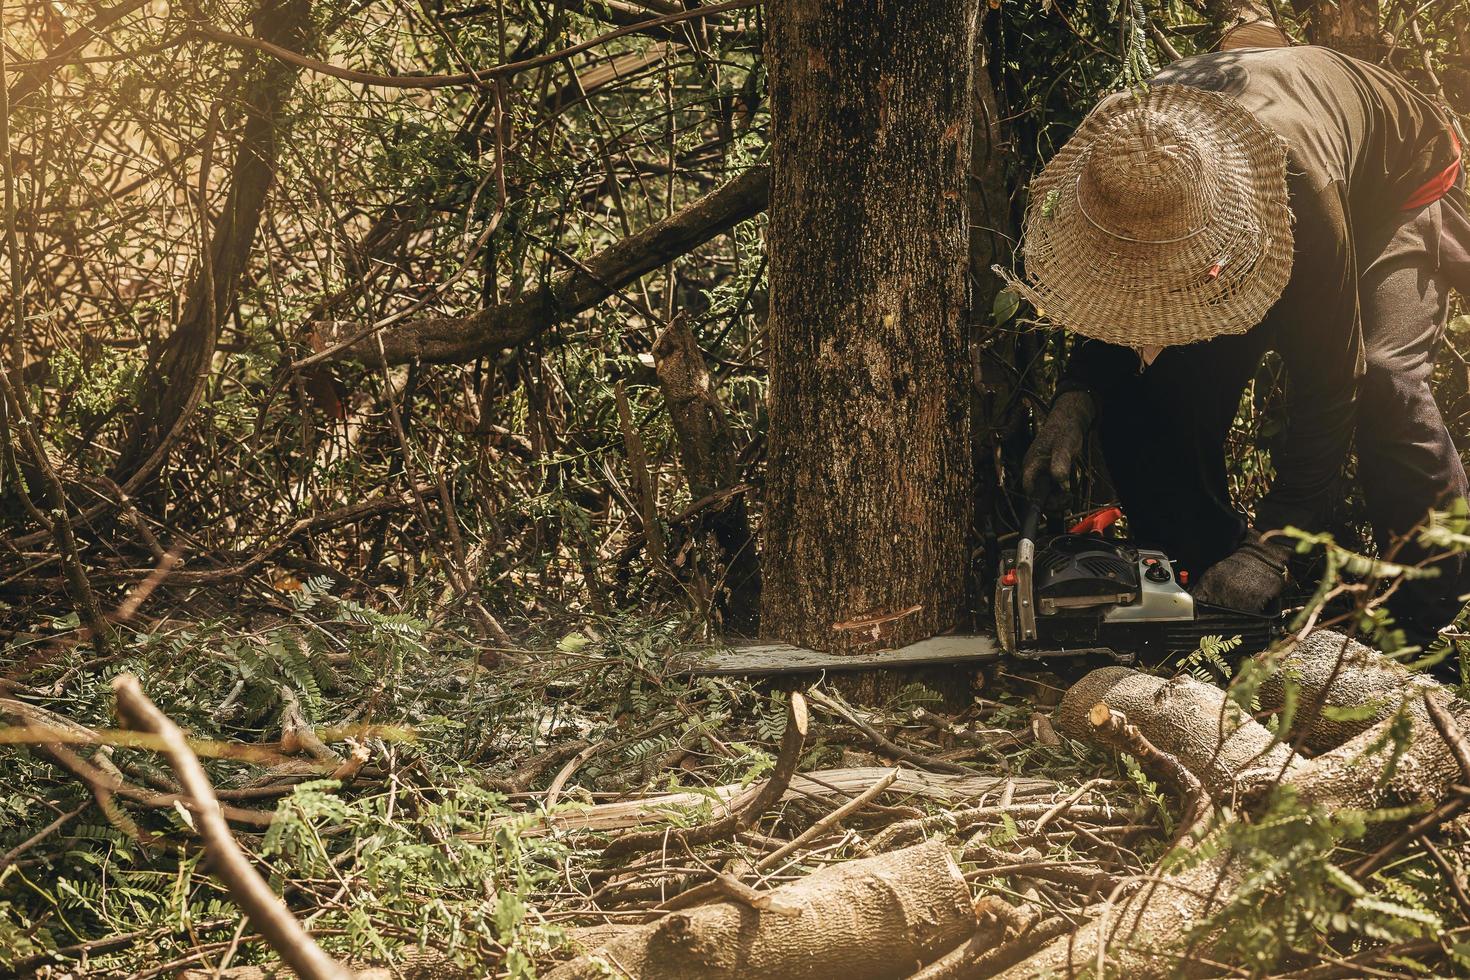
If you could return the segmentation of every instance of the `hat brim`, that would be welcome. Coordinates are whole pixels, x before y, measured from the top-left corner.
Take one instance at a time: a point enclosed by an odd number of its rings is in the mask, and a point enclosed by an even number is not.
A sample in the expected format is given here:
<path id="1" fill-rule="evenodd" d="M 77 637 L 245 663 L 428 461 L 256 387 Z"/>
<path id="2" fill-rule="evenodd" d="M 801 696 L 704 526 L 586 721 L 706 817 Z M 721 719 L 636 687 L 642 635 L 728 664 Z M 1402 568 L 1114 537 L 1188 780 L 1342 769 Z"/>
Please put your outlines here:
<path id="1" fill-rule="evenodd" d="M 1012 284 L 1052 322 L 1089 337 L 1125 346 L 1169 346 L 1245 332 L 1261 321 L 1284 290 L 1292 270 L 1293 246 L 1284 143 L 1233 98 L 1193 87 L 1173 85 L 1117 94 L 1100 104 L 1031 185 L 1022 246 L 1028 283 Z M 1169 113 L 1185 125 L 1209 134 L 1221 195 L 1208 222 L 1194 233 L 1174 241 L 1143 241 L 1108 232 L 1089 217 L 1078 203 L 1079 177 L 1099 137 L 1126 116 L 1140 112 Z"/>

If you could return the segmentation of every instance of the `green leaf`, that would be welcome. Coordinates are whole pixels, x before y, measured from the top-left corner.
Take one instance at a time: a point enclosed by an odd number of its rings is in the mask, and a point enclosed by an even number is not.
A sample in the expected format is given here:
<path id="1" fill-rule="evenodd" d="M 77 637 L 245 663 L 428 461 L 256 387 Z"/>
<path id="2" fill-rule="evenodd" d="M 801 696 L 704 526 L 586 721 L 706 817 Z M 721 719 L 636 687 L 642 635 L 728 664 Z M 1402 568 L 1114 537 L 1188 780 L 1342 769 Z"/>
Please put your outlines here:
<path id="1" fill-rule="evenodd" d="M 1431 913 L 1408 907 L 1399 903 L 1368 897 L 1355 900 L 1354 908 L 1363 911 L 1372 911 L 1381 914 L 1422 924 L 1435 929 L 1440 928 L 1442 924 L 1439 917 Z"/>
<path id="2" fill-rule="evenodd" d="M 1369 894 L 1363 885 L 1352 878 L 1345 872 L 1334 865 L 1328 863 L 1323 865 L 1323 869 L 1330 881 L 1340 889 L 1356 899 L 1364 898 Z"/>
<path id="3" fill-rule="evenodd" d="M 561 638 L 557 645 L 560 651 L 570 653 L 575 653 L 579 652 L 587 646 L 591 641 L 585 636 L 579 632 L 573 632 Z"/>
<path id="4" fill-rule="evenodd" d="M 1329 721 L 1342 722 L 1364 721 L 1373 718 L 1385 702 L 1379 701 L 1359 705 L 1343 706 L 1324 705 L 1321 709 L 1321 715 Z"/>
<path id="5" fill-rule="evenodd" d="M 992 323 L 998 327 L 1010 321 L 1020 307 L 1020 298 L 1013 289 L 1008 287 L 998 292 L 994 299 L 992 309 Z"/>

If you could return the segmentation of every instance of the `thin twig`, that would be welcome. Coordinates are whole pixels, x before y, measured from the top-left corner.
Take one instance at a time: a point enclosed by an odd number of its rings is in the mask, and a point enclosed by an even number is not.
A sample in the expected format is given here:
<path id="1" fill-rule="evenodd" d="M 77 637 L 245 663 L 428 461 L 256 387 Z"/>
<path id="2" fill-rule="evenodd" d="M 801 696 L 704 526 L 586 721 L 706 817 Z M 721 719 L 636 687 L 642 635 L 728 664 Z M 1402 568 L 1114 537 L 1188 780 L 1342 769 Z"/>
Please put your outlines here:
<path id="1" fill-rule="evenodd" d="M 1470 808 L 1470 789 L 1463 785 L 1450 786 L 1448 798 L 1357 865 L 1351 873 L 1356 880 L 1363 880 L 1386 866 L 1391 859 L 1414 841 L 1442 824 L 1454 819 Z M 1423 702 L 1432 722 L 1444 740 L 1461 771 L 1463 783 L 1470 783 L 1470 746 L 1449 713 L 1436 703 L 1430 691 L 1423 694 Z"/>
<path id="2" fill-rule="evenodd" d="M 910 762 L 921 768 L 933 771 L 955 774 L 973 774 L 975 770 L 926 755 L 904 747 L 886 737 L 872 725 L 863 719 L 849 706 L 835 697 L 812 691 L 812 702 L 856 727 L 883 755 L 897 760 Z"/>
<path id="3" fill-rule="evenodd" d="M 283 61 L 317 73 L 369 86 L 411 89 L 427 89 L 447 87 L 482 86 L 488 81 L 508 77 L 571 57 L 581 52 L 627 35 L 675 23 L 756 5 L 759 0 L 728 0 L 724 3 L 697 7 L 615 29 L 592 39 L 555 51 L 522 60 L 455 74 L 420 74 L 386 75 L 347 68 L 307 57 L 289 49 L 258 39 L 219 30 L 209 25 L 199 25 L 199 33 L 208 39 L 235 47 L 255 49 Z"/>
<path id="4" fill-rule="evenodd" d="M 900 771 L 895 769 L 884 776 L 861 794 L 826 815 L 811 825 L 808 829 L 763 857 L 755 864 L 754 871 L 765 871 L 775 867 L 791 854 L 827 833 L 844 819 L 866 806 L 888 789 L 898 777 Z M 722 889 L 716 882 L 707 882 L 676 895 L 658 906 L 658 911 L 670 911 L 701 904 Z"/>
<path id="5" fill-rule="evenodd" d="M 1467 894 L 1465 884 L 1459 872 L 1444 856 L 1431 840 L 1426 837 L 1420 841 L 1443 876 L 1464 916 L 1470 922 L 1470 894 Z"/>
<path id="6" fill-rule="evenodd" d="M 61 828 L 92 804 L 89 800 L 69 811 L 60 815 L 50 823 L 0 857 L 0 879 L 3 879 L 5 870 L 28 850 Z"/>

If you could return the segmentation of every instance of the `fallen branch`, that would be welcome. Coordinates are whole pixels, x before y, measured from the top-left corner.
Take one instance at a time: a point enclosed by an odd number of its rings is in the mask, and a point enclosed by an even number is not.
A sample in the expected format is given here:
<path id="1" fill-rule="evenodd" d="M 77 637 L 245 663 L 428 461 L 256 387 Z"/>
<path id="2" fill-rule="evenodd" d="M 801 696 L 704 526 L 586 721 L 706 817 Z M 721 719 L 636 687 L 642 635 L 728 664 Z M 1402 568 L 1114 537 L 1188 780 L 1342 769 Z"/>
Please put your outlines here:
<path id="1" fill-rule="evenodd" d="M 580 810 L 567 809 L 544 815 L 545 831 L 615 831 L 662 819 L 666 813 L 708 804 L 710 800 L 725 801 L 734 799 L 748 789 L 740 784 L 728 784 L 709 788 L 599 804 Z M 934 774 L 902 768 L 887 793 L 896 796 L 912 796 L 939 802 L 969 800 L 1000 793 L 1008 780 L 973 772 L 966 775 Z M 891 770 L 884 767 L 858 767 L 815 771 L 794 776 L 783 800 L 800 798 L 823 799 L 860 793 Z M 1030 800 L 1057 792 L 1056 782 L 1041 778 L 1011 779 L 1015 797 Z M 933 821 L 921 827 L 916 823 L 912 836 L 917 836 L 937 823 Z M 1049 804 L 1027 803 L 1038 816 Z M 508 817 L 493 825 L 490 833 L 516 819 Z M 983 814 L 1002 811 L 995 808 L 981 808 Z M 536 827 L 523 832 L 536 833 Z"/>
<path id="2" fill-rule="evenodd" d="M 1114 710 L 1103 702 L 1097 702 L 1089 712 L 1089 720 L 1093 727 L 1096 739 L 1120 752 L 1132 755 L 1144 768 L 1171 787 L 1180 798 L 1181 812 L 1176 839 L 1182 839 L 1207 818 L 1211 808 L 1211 801 L 1197 777 L 1176 758 L 1153 745 L 1123 712 Z"/>
<path id="3" fill-rule="evenodd" d="M 982 835 L 989 836 L 989 832 L 982 830 L 975 839 L 967 842 L 961 855 L 961 861 L 980 864 L 983 870 L 972 874 L 968 877 L 1014 875 L 1060 883 L 1080 891 L 1085 895 L 1102 894 L 1118 886 L 1119 881 L 1116 877 L 1100 870 L 1084 870 L 1074 862 L 1067 864 L 1041 860 L 1039 852 L 1029 848 L 1025 853 L 1032 859 L 1020 861 L 1017 856 L 1008 854 L 978 838 Z"/>
<path id="4" fill-rule="evenodd" d="M 157 735 L 165 741 L 169 762 L 189 798 L 191 810 L 215 875 L 225 884 L 237 905 L 245 912 L 253 925 L 302 980 L 352 980 L 353 974 L 327 954 L 316 943 L 252 867 L 225 822 L 207 775 L 177 726 L 147 698 L 133 675 L 121 674 L 113 682 L 117 713 L 126 726 Z"/>
<path id="5" fill-rule="evenodd" d="M 717 892 L 734 901 L 760 911 L 770 911 L 775 914 L 790 918 L 801 916 L 801 907 L 774 898 L 771 892 L 762 892 L 744 883 L 732 874 L 722 873 L 710 883 Z"/>
<path id="6" fill-rule="evenodd" d="M 1071 934 L 1076 928 L 1074 923 L 1063 917 L 1057 916 L 1039 923 L 1026 932 L 987 952 L 968 964 L 966 970 L 956 973 L 955 980 L 980 980 L 994 976 L 997 972 L 1022 961 L 1047 944 L 1061 937 Z"/>
<path id="7" fill-rule="evenodd" d="M 810 842 L 818 839 L 838 825 L 849 816 L 861 810 L 892 786 L 899 774 L 899 770 L 893 770 L 860 795 L 821 818 L 800 834 L 775 851 L 764 856 L 756 863 L 756 870 L 761 871 L 776 867 L 785 858 Z"/>
<path id="8" fill-rule="evenodd" d="M 815 703 L 857 728 L 882 755 L 900 761 L 906 761 L 930 770 L 947 773 L 960 774 L 972 772 L 969 768 L 925 755 L 895 743 L 859 716 L 857 712 L 840 700 L 814 692 L 812 698 Z"/>
<path id="9" fill-rule="evenodd" d="M 842 820 L 865 807 L 890 787 L 897 778 L 900 771 L 894 769 L 862 794 L 839 807 L 812 824 L 808 829 L 775 850 L 762 857 L 755 865 L 754 871 L 765 871 L 776 867 L 790 855 L 812 841 L 818 839 L 839 824 Z M 716 881 L 697 886 L 675 896 L 659 906 L 660 910 L 671 911 L 700 904 L 720 892 L 722 887 Z"/>
<path id="10" fill-rule="evenodd" d="M 70 749 L 69 745 L 105 745 L 105 738 L 121 733 L 101 733 L 45 709 L 15 699 L 0 697 L 0 715 L 18 721 L 28 729 L 26 741 L 33 741 L 56 762 L 86 784 L 110 819 L 118 820 L 118 813 L 111 803 L 112 796 L 116 795 L 154 809 L 173 809 L 177 803 L 186 802 L 185 796 L 175 793 L 157 792 L 128 783 L 114 767 L 110 771 L 100 768 Z M 222 814 L 229 820 L 251 826 L 269 827 L 274 818 L 274 813 L 225 805 Z"/>
<path id="11" fill-rule="evenodd" d="M 22 855 L 68 823 L 91 805 L 91 801 L 85 801 L 80 805 L 58 816 L 54 820 L 8 851 L 0 856 L 0 880 L 4 879 L 4 872 Z"/>
<path id="12" fill-rule="evenodd" d="M 959 980 L 973 973 L 975 963 L 989 953 L 993 952 L 1003 940 L 1025 934 L 1033 928 L 1039 918 L 1036 908 L 1029 901 L 1020 906 L 1015 906 L 995 895 L 987 895 L 976 901 L 975 906 L 978 929 L 971 939 L 911 976 L 908 980 Z"/>

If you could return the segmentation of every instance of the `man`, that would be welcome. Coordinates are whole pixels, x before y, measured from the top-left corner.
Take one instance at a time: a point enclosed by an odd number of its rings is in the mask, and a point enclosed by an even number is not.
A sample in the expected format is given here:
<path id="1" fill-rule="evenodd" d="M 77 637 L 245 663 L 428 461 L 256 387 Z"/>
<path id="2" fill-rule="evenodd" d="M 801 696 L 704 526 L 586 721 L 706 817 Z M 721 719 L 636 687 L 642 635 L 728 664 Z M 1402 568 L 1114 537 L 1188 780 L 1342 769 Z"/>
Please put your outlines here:
<path id="1" fill-rule="evenodd" d="M 1320 530 L 1330 511 L 1350 446 L 1356 439 L 1357 475 L 1381 546 L 1412 530 L 1431 509 L 1467 495 L 1466 474 L 1430 391 L 1429 378 L 1446 322 L 1450 288 L 1470 285 L 1470 241 L 1456 135 L 1437 107 L 1387 71 L 1320 47 L 1226 50 L 1187 59 L 1163 70 L 1144 91 L 1119 93 L 1103 100 L 1032 185 L 1023 250 L 1030 284 L 1017 286 L 1051 321 L 1090 338 L 1077 348 L 1022 469 L 1027 492 L 1038 493 L 1045 476 L 1065 482 L 1094 421 L 1106 462 L 1138 543 L 1168 551 L 1194 576 L 1197 598 L 1238 609 L 1262 610 L 1283 593 L 1291 541 L 1267 533 L 1288 526 Z M 1273 451 L 1274 480 L 1250 524 L 1231 504 L 1223 450 L 1242 392 L 1267 350 L 1278 351 L 1287 371 L 1287 430 Z M 1389 605 L 1411 642 L 1425 644 L 1454 617 L 1470 581 L 1457 563 L 1439 578 L 1404 586 Z"/>

